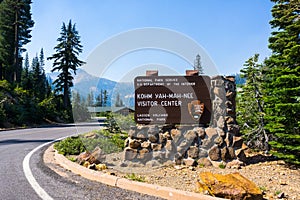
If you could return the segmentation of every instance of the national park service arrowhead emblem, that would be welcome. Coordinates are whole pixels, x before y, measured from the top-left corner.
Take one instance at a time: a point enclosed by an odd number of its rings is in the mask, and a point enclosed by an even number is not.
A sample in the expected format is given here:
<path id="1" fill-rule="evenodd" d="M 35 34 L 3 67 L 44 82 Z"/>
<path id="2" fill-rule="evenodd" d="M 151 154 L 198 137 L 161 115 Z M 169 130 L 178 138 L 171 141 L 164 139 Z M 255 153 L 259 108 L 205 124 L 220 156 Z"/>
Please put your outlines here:
<path id="1" fill-rule="evenodd" d="M 204 103 L 200 103 L 202 102 L 199 100 L 194 100 L 190 103 L 188 103 L 188 110 L 190 115 L 195 121 L 199 121 L 204 111 Z"/>

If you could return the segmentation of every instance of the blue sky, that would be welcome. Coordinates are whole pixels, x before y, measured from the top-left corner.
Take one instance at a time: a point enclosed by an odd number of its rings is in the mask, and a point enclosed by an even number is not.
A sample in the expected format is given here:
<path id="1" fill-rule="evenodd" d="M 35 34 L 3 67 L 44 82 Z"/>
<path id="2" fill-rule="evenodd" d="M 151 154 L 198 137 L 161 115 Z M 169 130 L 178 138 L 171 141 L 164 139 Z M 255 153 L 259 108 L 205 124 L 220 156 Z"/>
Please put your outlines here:
<path id="1" fill-rule="evenodd" d="M 53 0 L 49 1 L 33 0 L 32 7 L 32 14 L 35 25 L 32 31 L 32 41 L 27 46 L 30 59 L 43 48 L 46 57 L 51 56 L 54 52 L 53 48 L 57 43 L 62 22 L 67 22 L 71 19 L 75 23 L 81 37 L 81 41 L 84 48 L 80 58 L 86 61 L 91 53 L 101 44 L 111 38 L 121 33 L 135 29 L 150 27 L 162 28 L 174 31 L 190 38 L 199 44 L 210 57 L 214 64 L 218 73 L 227 75 L 239 72 L 245 61 L 256 53 L 261 54 L 261 59 L 269 56 L 268 41 L 271 31 L 269 23 L 271 16 L 272 3 L 268 0 L 191 0 L 187 1 L 181 0 L 92 0 L 85 1 L 81 0 Z M 134 68 L 151 69 L 156 65 L 161 65 L 183 74 L 187 68 L 191 68 L 190 63 L 180 57 L 169 52 L 163 52 L 156 49 L 145 49 L 143 50 L 135 51 L 122 55 L 112 62 L 107 69 L 103 71 L 102 76 L 114 80 L 120 80 Z M 45 69 L 50 72 L 51 62 L 47 60 Z M 96 69 L 102 66 L 95 66 Z"/>

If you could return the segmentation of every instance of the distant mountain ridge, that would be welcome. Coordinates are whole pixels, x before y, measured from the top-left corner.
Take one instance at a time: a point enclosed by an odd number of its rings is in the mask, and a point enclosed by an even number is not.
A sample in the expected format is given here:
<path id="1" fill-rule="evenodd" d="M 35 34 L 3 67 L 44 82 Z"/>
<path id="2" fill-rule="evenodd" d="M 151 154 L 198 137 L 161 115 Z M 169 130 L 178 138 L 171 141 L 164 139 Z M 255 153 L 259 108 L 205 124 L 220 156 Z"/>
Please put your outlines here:
<path id="1" fill-rule="evenodd" d="M 114 104 L 117 93 L 119 93 L 121 98 L 125 105 L 126 106 L 130 107 L 134 107 L 134 86 L 132 81 L 132 83 L 128 82 L 121 82 L 119 83 L 105 78 L 101 78 L 90 74 L 88 73 L 82 69 L 78 69 L 75 76 L 74 77 L 74 86 L 72 90 L 79 92 L 80 96 L 86 99 L 89 93 L 92 91 L 94 95 L 94 97 L 98 96 L 101 92 L 102 91 L 106 90 L 107 91 L 108 99 L 107 106 L 113 106 Z M 59 73 L 58 72 L 54 72 L 52 73 L 48 73 L 47 75 L 52 81 L 53 82 L 57 77 Z"/>

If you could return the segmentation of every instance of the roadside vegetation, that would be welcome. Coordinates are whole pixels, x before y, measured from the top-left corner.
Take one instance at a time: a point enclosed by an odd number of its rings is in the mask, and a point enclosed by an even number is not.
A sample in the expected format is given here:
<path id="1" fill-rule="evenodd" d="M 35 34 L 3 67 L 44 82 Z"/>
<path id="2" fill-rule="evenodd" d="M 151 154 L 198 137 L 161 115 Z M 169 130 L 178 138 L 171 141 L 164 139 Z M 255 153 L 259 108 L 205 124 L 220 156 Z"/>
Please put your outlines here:
<path id="1" fill-rule="evenodd" d="M 122 151 L 124 148 L 124 141 L 128 136 L 127 132 L 129 128 L 127 125 L 128 124 L 134 125 L 133 117 L 132 115 L 125 116 L 118 114 L 106 113 L 107 121 L 106 119 L 107 125 L 106 129 L 97 130 L 87 133 L 76 136 L 70 137 L 56 143 L 55 143 L 54 147 L 60 154 L 67 155 L 78 155 L 83 152 L 87 151 L 88 152 L 92 152 L 97 146 L 104 152 L 102 153 L 108 154 Z M 126 124 L 126 126 L 122 125 Z"/>
<path id="2" fill-rule="evenodd" d="M 103 129 L 103 130 L 94 131 L 92 132 L 73 137 L 70 137 L 58 142 L 54 144 L 54 147 L 58 152 L 59 153 L 67 156 L 72 155 L 78 155 L 83 152 L 88 151 L 86 152 L 91 152 L 97 147 L 102 148 L 100 149 L 104 152 L 102 153 L 108 154 L 122 151 L 124 147 L 124 141 L 126 137 L 127 139 L 127 134 L 125 133 L 111 133 L 107 130 Z"/>

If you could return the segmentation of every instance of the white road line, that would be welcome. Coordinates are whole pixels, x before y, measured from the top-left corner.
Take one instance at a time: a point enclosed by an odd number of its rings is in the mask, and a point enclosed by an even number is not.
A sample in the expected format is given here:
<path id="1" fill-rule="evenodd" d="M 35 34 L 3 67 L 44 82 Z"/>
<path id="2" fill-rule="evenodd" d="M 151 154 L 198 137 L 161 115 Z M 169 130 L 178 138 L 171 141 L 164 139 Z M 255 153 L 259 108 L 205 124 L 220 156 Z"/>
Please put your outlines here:
<path id="1" fill-rule="evenodd" d="M 34 177 L 30 168 L 30 164 L 29 166 L 31 156 L 38 150 L 43 147 L 52 143 L 63 139 L 70 136 L 66 136 L 43 144 L 37 147 L 30 152 L 26 155 L 23 161 L 23 169 L 25 176 L 32 187 L 41 199 L 46 200 L 53 200 L 53 199 L 38 183 Z"/>

